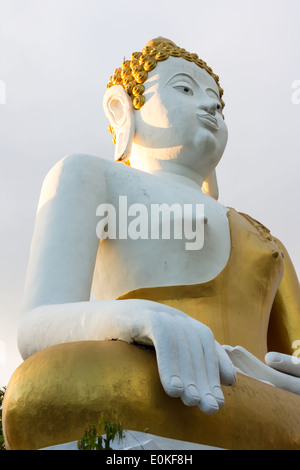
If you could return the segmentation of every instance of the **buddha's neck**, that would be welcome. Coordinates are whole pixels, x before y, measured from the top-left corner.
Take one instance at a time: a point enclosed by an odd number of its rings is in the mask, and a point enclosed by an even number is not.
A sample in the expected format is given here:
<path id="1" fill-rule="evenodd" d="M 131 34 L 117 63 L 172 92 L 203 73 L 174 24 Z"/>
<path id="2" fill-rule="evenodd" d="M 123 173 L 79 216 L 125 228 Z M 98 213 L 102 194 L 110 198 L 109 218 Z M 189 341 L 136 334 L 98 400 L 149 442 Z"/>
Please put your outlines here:
<path id="1" fill-rule="evenodd" d="M 183 184 L 186 186 L 192 187 L 196 189 L 201 190 L 202 185 L 204 180 L 202 176 L 197 172 L 180 164 L 176 163 L 172 160 L 164 160 L 158 159 L 151 157 L 143 157 L 139 158 L 138 156 L 130 159 L 130 163 L 133 168 L 152 174 L 165 179 L 171 182 Z"/>

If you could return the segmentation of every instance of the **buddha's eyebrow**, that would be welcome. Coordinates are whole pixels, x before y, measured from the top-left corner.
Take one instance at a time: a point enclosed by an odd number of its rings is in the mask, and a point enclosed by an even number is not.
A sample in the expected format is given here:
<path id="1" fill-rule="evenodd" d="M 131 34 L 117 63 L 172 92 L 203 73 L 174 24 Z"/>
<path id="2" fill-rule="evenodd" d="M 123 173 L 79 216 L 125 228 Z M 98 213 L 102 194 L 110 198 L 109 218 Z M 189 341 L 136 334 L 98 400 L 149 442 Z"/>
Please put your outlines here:
<path id="1" fill-rule="evenodd" d="M 197 85 L 195 86 L 199 86 L 197 82 L 194 78 L 187 74 L 183 73 L 178 73 L 176 74 L 175 74 L 168 80 L 164 86 L 166 86 L 170 84 L 173 80 L 177 80 L 181 78 L 181 79 L 190 81 L 191 83 Z"/>
<path id="2" fill-rule="evenodd" d="M 215 90 L 211 88 L 208 88 L 205 90 L 207 94 L 212 93 L 214 96 L 215 97 L 219 100 L 220 100 L 220 96 L 219 95 Z"/>

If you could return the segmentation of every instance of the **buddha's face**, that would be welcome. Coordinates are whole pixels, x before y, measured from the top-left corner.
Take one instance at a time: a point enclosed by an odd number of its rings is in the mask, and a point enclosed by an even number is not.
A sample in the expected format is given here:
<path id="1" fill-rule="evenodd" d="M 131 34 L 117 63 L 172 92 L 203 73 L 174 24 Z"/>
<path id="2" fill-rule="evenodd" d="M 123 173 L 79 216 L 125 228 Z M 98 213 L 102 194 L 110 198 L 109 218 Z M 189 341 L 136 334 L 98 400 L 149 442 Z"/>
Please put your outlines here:
<path id="1" fill-rule="evenodd" d="M 138 147 L 140 152 L 142 147 L 146 153 L 162 160 L 173 160 L 180 164 L 196 170 L 205 178 L 217 164 L 221 157 L 225 148 L 227 140 L 227 128 L 222 116 L 222 109 L 217 85 L 213 78 L 204 70 L 193 63 L 183 59 L 170 57 L 167 61 L 158 63 L 154 71 L 150 73 L 148 78 L 144 85 L 146 102 L 140 110 L 135 112 L 135 130 L 134 145 Z"/>

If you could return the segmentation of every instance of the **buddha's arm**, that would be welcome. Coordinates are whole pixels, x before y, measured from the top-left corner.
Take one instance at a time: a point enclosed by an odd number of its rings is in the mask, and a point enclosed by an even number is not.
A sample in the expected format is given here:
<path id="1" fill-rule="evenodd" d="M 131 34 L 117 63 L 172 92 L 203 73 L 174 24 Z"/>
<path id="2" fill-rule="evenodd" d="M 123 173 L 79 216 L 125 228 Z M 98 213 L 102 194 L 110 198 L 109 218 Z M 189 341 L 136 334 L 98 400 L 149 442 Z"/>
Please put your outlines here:
<path id="1" fill-rule="evenodd" d="M 98 203 L 106 199 L 106 183 L 103 174 L 103 167 L 99 158 L 86 155 L 72 155 L 63 159 L 55 165 L 45 178 L 42 188 L 38 207 L 29 260 L 23 305 L 23 311 L 25 316 L 37 306 L 89 300 L 94 265 L 99 242 L 95 228 L 97 223 L 96 210 Z"/>
<path id="2" fill-rule="evenodd" d="M 99 240 L 96 233 L 96 209 L 100 203 L 107 202 L 106 180 L 101 159 L 84 155 L 74 155 L 63 160 L 53 168 L 46 178 L 43 186 L 32 243 L 25 292 L 24 307 L 18 334 L 19 349 L 24 359 L 45 348 L 56 344 L 74 341 L 116 339 L 153 345 L 156 350 L 159 372 L 164 389 L 170 396 L 179 396 L 186 405 L 198 405 L 204 412 L 211 413 L 217 411 L 224 402 L 219 379 L 225 384 L 233 383 L 235 378 L 233 367 L 226 354 L 214 340 L 213 334 L 206 326 L 175 309 L 161 304 L 144 300 L 114 300 L 102 302 L 89 302 L 92 279 Z"/>
<path id="3" fill-rule="evenodd" d="M 300 288 L 298 278 L 291 260 L 287 251 L 281 242 L 277 241 L 281 248 L 284 255 L 284 273 L 274 301 L 270 317 L 268 333 L 268 351 L 275 351 L 291 355 L 295 352 L 295 341 L 299 341 L 298 348 L 300 343 Z"/>

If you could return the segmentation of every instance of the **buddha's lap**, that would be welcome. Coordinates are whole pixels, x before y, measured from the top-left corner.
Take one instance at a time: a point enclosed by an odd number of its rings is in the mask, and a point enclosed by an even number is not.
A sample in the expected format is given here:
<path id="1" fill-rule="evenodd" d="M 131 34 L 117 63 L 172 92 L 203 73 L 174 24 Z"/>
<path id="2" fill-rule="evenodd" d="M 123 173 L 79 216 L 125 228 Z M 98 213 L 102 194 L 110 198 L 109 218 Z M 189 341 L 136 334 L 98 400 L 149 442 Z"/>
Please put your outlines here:
<path id="1" fill-rule="evenodd" d="M 14 373 L 8 385 L 4 400 L 3 421 L 6 444 L 9 449 L 34 449 L 81 439 L 88 421 L 97 424 L 101 413 L 112 410 L 125 429 L 147 432 L 166 437 L 229 449 L 300 449 L 300 424 L 299 413 L 300 397 L 238 373 L 236 385 L 224 388 L 225 406 L 214 415 L 207 415 L 198 408 L 185 406 L 179 398 L 171 398 L 166 395 L 160 383 L 154 351 L 117 341 L 90 341 L 64 344 L 45 349 L 26 360 Z"/>

